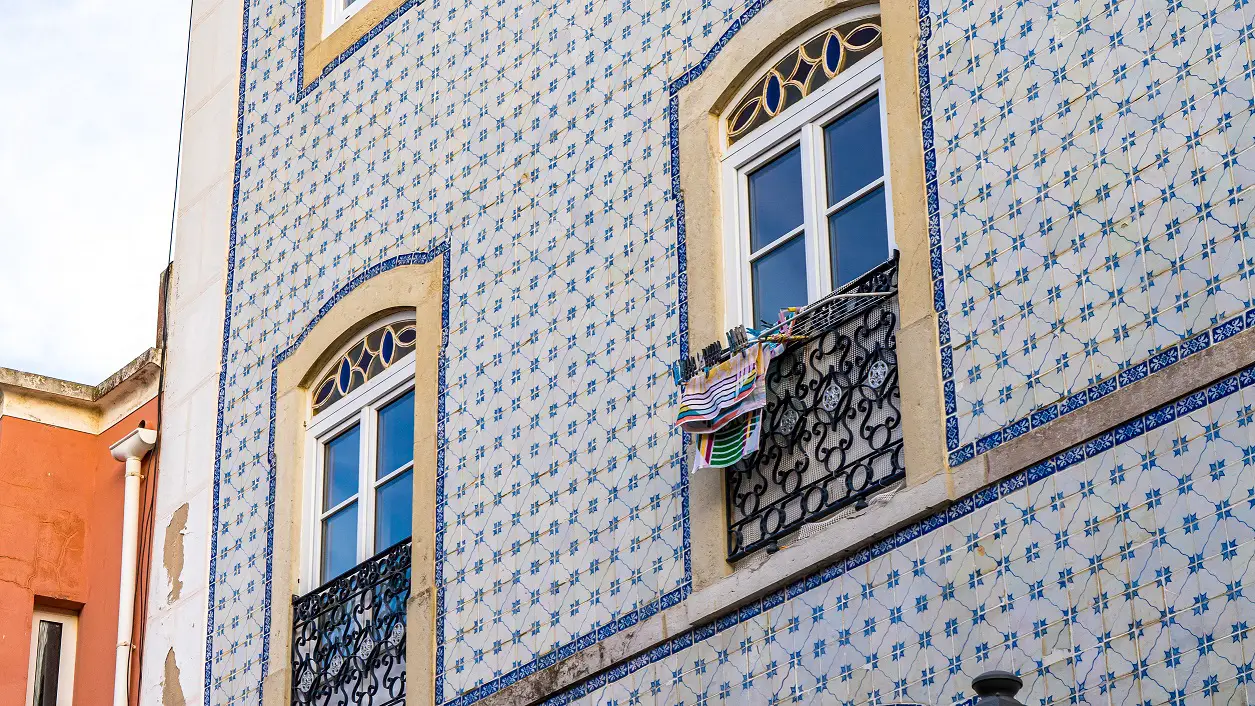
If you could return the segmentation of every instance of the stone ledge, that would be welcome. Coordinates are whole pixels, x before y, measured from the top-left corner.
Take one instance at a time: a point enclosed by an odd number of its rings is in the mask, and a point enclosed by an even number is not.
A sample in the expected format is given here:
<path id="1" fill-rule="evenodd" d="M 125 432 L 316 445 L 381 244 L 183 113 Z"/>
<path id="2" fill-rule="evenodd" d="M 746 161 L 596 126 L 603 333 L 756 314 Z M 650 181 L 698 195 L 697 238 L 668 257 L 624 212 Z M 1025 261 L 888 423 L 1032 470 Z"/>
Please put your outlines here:
<path id="1" fill-rule="evenodd" d="M 137 409 L 157 394 L 162 362 L 161 350 L 150 348 L 95 386 L 7 368 L 0 368 L 0 417 L 7 416 L 95 434 L 99 433 Z"/>
<path id="2" fill-rule="evenodd" d="M 869 508 L 831 525 L 806 541 L 786 546 L 774 554 L 758 553 L 741 562 L 734 573 L 689 596 L 686 600 L 477 702 L 486 706 L 514 706 L 538 702 L 637 655 L 692 628 L 709 623 L 802 578 L 809 576 L 907 525 L 948 506 L 959 489 L 965 494 L 984 484 L 984 465 L 972 463 L 953 471 L 954 479 L 938 475 L 916 486 L 902 488 L 887 499 L 874 499 Z"/>
<path id="3" fill-rule="evenodd" d="M 0 367 L 0 388 L 10 388 L 19 389 L 24 393 L 49 399 L 57 399 L 70 403 L 89 404 L 98 402 L 120 385 L 142 371 L 150 364 L 160 368 L 160 352 L 153 348 L 149 348 L 141 354 L 97 385 L 89 385 L 9 368 Z"/>
<path id="4" fill-rule="evenodd" d="M 1209 347 L 1132 384 L 1084 406 L 983 454 L 987 466 L 986 483 L 996 481 L 1037 463 L 1145 413 L 1237 372 L 1255 361 L 1255 329 L 1249 329 Z"/>

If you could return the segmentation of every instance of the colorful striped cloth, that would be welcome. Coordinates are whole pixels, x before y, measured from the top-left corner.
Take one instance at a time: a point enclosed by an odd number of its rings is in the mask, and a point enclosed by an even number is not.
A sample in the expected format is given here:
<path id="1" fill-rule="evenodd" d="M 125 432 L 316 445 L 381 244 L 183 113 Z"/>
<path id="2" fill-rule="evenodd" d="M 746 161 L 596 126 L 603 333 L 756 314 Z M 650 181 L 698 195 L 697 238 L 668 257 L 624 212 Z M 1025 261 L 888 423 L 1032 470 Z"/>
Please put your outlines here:
<path id="1" fill-rule="evenodd" d="M 708 467 L 725 468 L 735 464 L 758 449 L 762 412 L 761 408 L 742 415 L 715 432 L 700 434 L 696 434 L 697 448 L 693 466 L 693 471 Z"/>
<path id="2" fill-rule="evenodd" d="M 676 423 L 685 431 L 692 433 L 705 433 L 717 430 L 746 409 L 751 409 L 757 400 L 751 399 L 760 386 L 759 346 L 754 346 L 713 367 L 704 375 L 697 375 L 686 382 L 681 397 Z"/>
<path id="3" fill-rule="evenodd" d="M 766 375 L 771 359 L 783 351 L 784 345 L 777 343 L 755 343 L 726 361 L 687 381 L 681 395 L 677 424 L 683 430 L 695 435 L 697 450 L 693 470 L 708 467 L 724 468 L 730 466 L 758 450 L 762 411 L 766 403 Z"/>

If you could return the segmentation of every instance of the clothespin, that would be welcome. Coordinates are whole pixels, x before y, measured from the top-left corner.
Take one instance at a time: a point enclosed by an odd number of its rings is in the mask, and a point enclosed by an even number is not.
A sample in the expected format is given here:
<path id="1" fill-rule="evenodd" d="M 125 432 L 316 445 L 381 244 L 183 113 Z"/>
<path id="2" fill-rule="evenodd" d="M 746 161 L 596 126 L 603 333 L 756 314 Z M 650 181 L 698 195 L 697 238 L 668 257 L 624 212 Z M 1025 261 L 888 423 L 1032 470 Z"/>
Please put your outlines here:
<path id="1" fill-rule="evenodd" d="M 690 378 L 695 374 L 697 368 L 695 359 L 691 356 L 679 359 L 673 364 L 672 369 L 674 379 L 677 386 L 681 386 Z"/>
<path id="2" fill-rule="evenodd" d="M 706 347 L 702 352 L 702 357 L 704 364 L 707 368 L 711 367 L 721 362 L 724 351 L 722 347 L 718 342 L 714 342 Z"/>
<path id="3" fill-rule="evenodd" d="M 737 326 L 726 333 L 729 351 L 735 351 L 743 348 L 748 345 L 748 336 L 745 328 L 742 324 Z"/>

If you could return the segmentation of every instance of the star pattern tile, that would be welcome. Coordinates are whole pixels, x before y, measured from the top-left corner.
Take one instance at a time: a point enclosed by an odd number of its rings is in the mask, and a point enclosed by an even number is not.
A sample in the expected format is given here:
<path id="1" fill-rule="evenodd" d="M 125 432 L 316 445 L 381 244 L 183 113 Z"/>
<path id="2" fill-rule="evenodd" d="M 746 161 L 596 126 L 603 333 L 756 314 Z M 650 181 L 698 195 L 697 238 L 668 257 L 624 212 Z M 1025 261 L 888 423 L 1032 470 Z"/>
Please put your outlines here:
<path id="1" fill-rule="evenodd" d="M 971 678 L 994 668 L 1018 672 L 1026 683 L 1018 698 L 1024 704 L 1245 704 L 1255 686 L 1252 583 L 1255 575 L 1255 370 L 1249 370 L 979 492 L 826 570 L 767 597 L 714 624 L 695 629 L 547 701 L 546 706 L 573 704 L 839 704 L 843 706 L 908 703 L 960 706 L 972 702 Z"/>
<path id="2" fill-rule="evenodd" d="M 1213 328 L 1251 309 L 1250 255 L 1255 197 L 1255 68 L 1250 51 L 1255 32 L 1255 11 L 1246 0 L 1040 0 L 921 2 L 924 133 L 927 141 L 936 307 L 940 313 L 949 448 L 957 464 L 1143 374 L 1136 366 L 1165 353 L 1174 355 L 1184 340 L 1210 344 Z"/>
<path id="3" fill-rule="evenodd" d="M 259 658 L 273 615 L 269 582 L 271 373 L 274 360 L 308 329 L 316 312 L 366 274 L 402 255 L 443 252 L 449 259 L 442 461 L 438 679 L 442 701 L 453 701 L 526 672 L 599 628 L 615 629 L 678 599 L 690 586 L 682 444 L 667 421 L 676 394 L 666 369 L 681 347 L 679 249 L 667 145 L 667 77 L 679 74 L 740 10 L 727 2 L 564 2 L 531 6 L 440 0 L 409 3 L 307 89 L 300 88 L 301 0 L 249 0 L 246 9 L 238 160 L 223 363 L 206 703 L 239 704 L 256 700 L 267 654 Z"/>
<path id="4" fill-rule="evenodd" d="M 675 94 L 764 3 L 723 0 L 562 0 L 534 5 L 442 0 L 409 3 L 306 90 L 300 87 L 302 0 L 247 0 L 216 474 L 206 704 L 253 703 L 266 668 L 271 603 L 270 385 L 274 362 L 346 288 L 399 257 L 442 252 L 449 258 L 442 459 L 438 677 L 440 702 L 473 700 L 594 638 L 682 598 L 689 588 L 686 494 L 681 441 L 667 423 L 675 394 L 665 371 L 685 340 L 682 224 L 673 195 L 679 165 L 669 107 Z M 922 7 L 922 92 L 949 444 L 958 463 L 1083 394 L 1087 400 L 1158 356 L 1177 356 L 1251 308 L 1246 251 L 1252 212 L 1252 6 L 1245 0 L 952 0 Z M 691 648 L 705 655 L 691 664 L 654 662 L 631 675 L 622 699 L 745 698 L 780 703 L 824 690 L 850 700 L 957 694 L 974 663 L 1023 664 L 1000 622 L 1014 577 L 960 585 L 1001 565 L 967 546 L 969 530 L 949 543 L 963 573 L 943 579 L 941 555 L 915 555 L 934 573 L 849 585 L 858 603 L 798 603 L 741 624 Z M 1102 692 L 1178 701 L 1197 686 L 1216 697 L 1250 669 L 1173 637 L 1173 622 L 1130 648 L 1091 640 L 1098 624 L 1071 620 L 1074 604 L 1055 597 L 1067 621 L 1015 630 L 1065 654 L 1033 683 L 1067 685 L 1095 653 L 1129 655 L 1135 687 L 1120 673 L 1093 672 Z M 1096 533 L 1075 539 L 1092 558 L 1103 521 L 1085 494 L 1081 522 L 1097 518 Z M 1185 654 L 1209 666 L 1197 684 L 1176 677 Z M 956 585 L 955 603 L 932 598 L 925 582 Z M 1097 577 L 1066 588 L 1089 601 Z M 971 643 L 949 629 L 965 621 L 978 627 Z M 934 637 L 927 645 L 908 638 L 927 628 Z M 1075 525 L 1051 518 L 1056 535 Z M 1047 579 L 1029 574 L 1024 592 Z M 1245 633 L 1223 637 L 1244 649 Z M 905 669 L 916 654 L 924 674 Z"/>

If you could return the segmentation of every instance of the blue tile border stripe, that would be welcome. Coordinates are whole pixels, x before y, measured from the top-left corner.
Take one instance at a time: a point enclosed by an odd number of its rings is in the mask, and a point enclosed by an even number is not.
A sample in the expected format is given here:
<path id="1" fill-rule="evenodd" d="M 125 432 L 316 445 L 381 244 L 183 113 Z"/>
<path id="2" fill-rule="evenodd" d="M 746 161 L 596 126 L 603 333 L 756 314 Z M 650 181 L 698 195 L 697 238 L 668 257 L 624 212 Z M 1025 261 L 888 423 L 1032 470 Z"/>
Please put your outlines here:
<path id="1" fill-rule="evenodd" d="M 543 702 L 541 706 L 564 706 L 587 696 L 599 689 L 716 634 L 735 627 L 771 608 L 840 577 L 877 557 L 906 545 L 979 509 L 1088 459 L 1095 457 L 1210 403 L 1215 402 L 1255 384 L 1255 366 L 1251 366 L 1181 399 L 1156 409 L 1002 480 L 980 489 L 956 501 L 948 508 L 895 532 L 891 538 L 873 541 L 846 558 L 812 575 L 794 582 L 730 614 L 705 623 L 581 682 Z"/>
<path id="2" fill-rule="evenodd" d="M 447 702 L 443 701 L 444 624 L 443 551 L 445 487 L 444 449 L 446 417 L 443 393 L 438 398 L 437 432 L 436 575 L 437 592 L 436 703 L 465 706 L 489 695 L 684 600 L 691 591 L 692 570 L 688 475 L 685 462 L 688 439 L 684 440 L 675 461 L 682 503 L 684 580 L 681 586 L 605 625 L 593 628 L 569 643 Z M 225 308 L 219 377 L 213 481 L 211 543 L 206 624 L 204 684 L 204 706 L 212 706 L 213 684 L 215 600 L 220 516 L 224 416 L 233 303 L 248 69 L 248 29 L 251 2 L 244 2 L 231 217 L 225 291 Z M 348 292 L 370 278 L 399 265 L 425 263 L 443 254 L 442 350 L 447 341 L 449 324 L 450 249 L 447 241 L 429 251 L 398 256 L 372 266 L 354 278 L 324 304 L 290 347 L 274 356 L 271 375 L 271 408 L 269 421 L 267 527 L 263 605 L 262 652 L 256 696 L 260 702 L 269 664 L 269 637 L 272 624 L 274 512 L 276 483 L 274 451 L 276 368 L 305 337 L 322 316 Z M 679 290 L 679 345 L 682 356 L 688 356 L 687 272 L 683 204 L 679 196 L 678 127 L 671 109 L 672 189 L 668 196 L 676 203 L 678 240 L 677 259 Z M 301 101 L 317 88 L 320 81 L 407 11 L 424 0 L 407 0 L 324 68 L 320 75 L 307 85 L 299 86 L 294 100 Z M 297 81 L 304 83 L 304 32 L 306 3 L 302 0 L 299 8 Z M 439 388 L 444 390 L 446 363 L 443 353 L 439 365 Z M 750 16 L 768 0 L 758 0 Z M 707 55 L 703 70 L 717 49 Z M 718 48 L 735 32 L 728 32 Z"/>
<path id="3" fill-rule="evenodd" d="M 1216 325 L 1209 330 L 1173 345 L 1141 362 L 1129 365 L 1082 390 L 1055 402 L 1035 409 L 995 431 L 966 444 L 961 444 L 951 342 L 945 296 L 935 129 L 933 123 L 928 41 L 932 35 L 930 0 L 918 0 L 920 34 L 917 53 L 917 67 L 922 136 L 923 140 L 931 274 L 933 281 L 933 304 L 938 320 L 944 404 L 946 416 L 945 429 L 949 466 L 958 466 L 1053 420 L 1077 410 L 1119 389 L 1123 388 L 1255 325 L 1255 308 Z"/>
<path id="4" fill-rule="evenodd" d="M 299 20 L 297 36 L 297 57 L 298 67 L 296 77 L 298 83 L 296 97 L 296 102 L 300 102 L 314 91 L 320 82 L 352 55 L 376 37 L 389 25 L 410 9 L 421 4 L 425 0 L 407 0 L 360 37 L 346 49 L 327 64 L 319 74 L 306 84 L 305 79 L 305 48 L 307 0 L 301 0 L 299 10 Z"/>
<path id="5" fill-rule="evenodd" d="M 957 445 L 958 429 L 956 415 L 950 414 L 947 419 L 947 440 L 950 466 L 957 466 L 1012 440 L 1032 429 L 1036 429 L 1065 415 L 1076 411 L 1118 390 L 1122 389 L 1233 336 L 1255 323 L 1255 308 L 1245 314 L 1234 317 L 1213 327 L 1208 331 L 1174 345 L 1144 361 L 1124 368 L 1115 374 L 1055 403 L 1035 409 L 1026 416 L 966 445 Z M 947 391 L 948 399 L 953 396 L 952 380 Z"/>
<path id="6" fill-rule="evenodd" d="M 229 242 L 226 271 L 224 317 L 216 420 L 210 538 L 211 542 L 208 575 L 207 610 L 205 634 L 204 699 L 205 706 L 211 706 L 213 690 L 212 676 L 216 581 L 218 550 L 218 532 L 220 521 L 222 447 L 232 309 L 240 195 L 248 53 L 248 31 L 250 12 L 250 2 L 243 2 L 240 68 L 234 160 Z M 263 631 L 268 636 L 271 620 L 270 580 L 267 576 L 265 588 Z M 267 675 L 268 655 L 264 654 L 261 661 L 258 700 L 261 700 L 261 684 Z M 272 563 L 269 551 L 266 559 L 268 566 Z M 270 530 L 273 534 L 273 521 Z"/>

